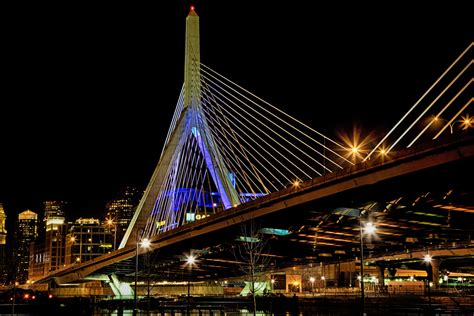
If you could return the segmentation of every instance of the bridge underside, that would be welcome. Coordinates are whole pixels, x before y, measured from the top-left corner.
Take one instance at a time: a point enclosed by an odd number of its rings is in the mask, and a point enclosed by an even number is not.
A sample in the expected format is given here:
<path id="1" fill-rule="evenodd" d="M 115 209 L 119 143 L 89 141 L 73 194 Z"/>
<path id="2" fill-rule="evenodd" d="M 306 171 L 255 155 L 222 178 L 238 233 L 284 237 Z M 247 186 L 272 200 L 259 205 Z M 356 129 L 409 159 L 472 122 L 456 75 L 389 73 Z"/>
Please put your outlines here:
<path id="1" fill-rule="evenodd" d="M 267 239 L 267 246 L 264 252 L 270 259 L 268 269 L 273 270 L 287 267 L 354 260 L 359 257 L 359 223 L 356 217 L 327 216 L 328 212 L 337 207 L 355 207 L 372 205 L 376 203 L 370 215 L 377 227 L 377 235 L 371 240 L 366 240 L 366 260 L 375 262 L 391 254 L 413 254 L 409 256 L 393 256 L 386 264 L 398 267 L 403 266 L 414 269 L 424 269 L 423 255 L 429 253 L 436 257 L 439 249 L 456 249 L 449 252 L 439 252 L 439 256 L 444 258 L 443 267 L 452 271 L 458 268 L 468 272 L 474 272 L 474 243 L 471 239 L 474 234 L 474 195 L 472 183 L 465 178 L 470 166 L 474 165 L 474 160 L 470 159 L 455 166 L 446 165 L 440 168 L 400 178 L 369 188 L 347 192 L 255 219 L 256 226 L 269 234 L 263 234 Z M 232 250 L 239 241 L 240 236 L 244 236 L 241 225 L 235 225 L 219 231 L 193 238 L 153 252 L 150 258 L 153 266 L 151 270 L 154 280 L 167 280 L 188 279 L 188 274 L 183 269 L 184 254 L 194 248 L 194 253 L 199 254 L 199 262 L 192 272 L 193 279 L 207 279 L 224 278 L 240 274 L 241 258 Z M 144 275 L 149 272 L 144 269 L 140 272 Z M 112 271 L 116 268 L 112 266 L 107 269 Z"/>
<path id="2" fill-rule="evenodd" d="M 230 213 L 213 226 L 211 218 L 206 219 L 164 234 L 153 240 L 153 251 L 139 256 L 139 278 L 149 277 L 154 281 L 205 280 L 221 279 L 241 275 L 242 258 L 234 251 L 246 236 L 242 229 L 244 223 L 253 222 L 260 232 L 260 238 L 267 242 L 262 255 L 268 258 L 266 268 L 272 270 L 295 266 L 306 266 L 354 260 L 360 256 L 359 221 L 356 217 L 334 215 L 332 211 L 340 207 L 365 209 L 377 228 L 377 236 L 365 239 L 365 259 L 373 264 L 383 260 L 386 265 L 416 269 L 424 269 L 423 254 L 431 253 L 435 257 L 443 258 L 441 268 L 474 273 L 474 243 L 471 239 L 474 234 L 474 189 L 472 185 L 473 146 L 470 138 L 464 144 L 464 152 L 457 147 L 453 148 L 453 152 L 462 152 L 463 157 L 428 167 L 421 167 L 416 171 L 405 172 L 371 184 L 358 184 L 362 177 L 352 178 L 352 187 L 336 193 L 313 199 L 306 198 L 304 184 L 300 189 L 289 188 L 277 198 L 270 196 L 250 204 L 249 208 L 254 208 L 256 212 L 238 215 L 239 209 L 245 209 L 245 204 L 238 208 L 235 214 Z M 121 280 L 133 280 L 135 268 L 135 247 L 129 247 L 110 255 L 106 264 L 97 261 L 76 273 L 65 271 L 54 276 L 59 284 L 82 278 L 93 278 L 102 275 L 117 274 Z M 191 272 L 184 267 L 185 254 L 192 252 L 198 256 L 198 262 Z M 442 159 L 432 154 L 429 160 L 417 162 L 429 164 L 433 160 Z M 285 205 L 277 211 L 268 211 L 280 203 Z M 331 175 L 328 182 L 338 180 L 338 175 Z M 318 192 L 326 190 L 323 184 Z"/>

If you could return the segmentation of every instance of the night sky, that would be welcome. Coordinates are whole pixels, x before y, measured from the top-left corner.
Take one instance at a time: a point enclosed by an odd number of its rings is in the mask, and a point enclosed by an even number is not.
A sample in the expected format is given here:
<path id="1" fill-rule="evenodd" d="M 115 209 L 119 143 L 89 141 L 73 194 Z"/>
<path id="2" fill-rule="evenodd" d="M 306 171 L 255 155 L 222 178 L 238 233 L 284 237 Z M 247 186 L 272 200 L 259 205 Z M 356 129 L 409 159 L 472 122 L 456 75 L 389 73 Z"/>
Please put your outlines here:
<path id="1" fill-rule="evenodd" d="M 0 196 L 9 217 L 29 207 L 38 212 L 44 199 L 61 199 L 70 201 L 72 213 L 69 219 L 102 213 L 106 201 L 114 197 L 121 187 L 132 184 L 144 190 L 158 159 L 184 77 L 184 29 L 190 1 L 160 1 L 153 5 L 121 6 L 114 3 L 86 6 L 21 7 L 6 11 L 2 39 L 2 104 L 0 108 Z M 453 7 L 429 5 L 422 10 L 409 6 L 400 7 L 398 1 L 384 2 L 385 6 L 343 5 L 340 1 L 330 6 L 319 6 L 313 1 L 202 1 L 195 2 L 197 12 L 201 18 L 201 60 L 214 69 L 301 120 L 335 138 L 338 131 L 351 131 L 354 124 L 363 126 L 364 132 L 386 132 L 414 103 L 474 38 L 468 2 Z"/>

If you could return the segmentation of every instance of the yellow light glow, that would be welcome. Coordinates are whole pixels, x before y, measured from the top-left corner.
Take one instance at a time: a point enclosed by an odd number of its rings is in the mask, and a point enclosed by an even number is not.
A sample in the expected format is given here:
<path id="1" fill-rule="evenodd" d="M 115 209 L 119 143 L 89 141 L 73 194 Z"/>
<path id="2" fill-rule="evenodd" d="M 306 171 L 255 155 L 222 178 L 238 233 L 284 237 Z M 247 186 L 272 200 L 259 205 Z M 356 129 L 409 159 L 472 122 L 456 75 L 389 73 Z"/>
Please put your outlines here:
<path id="1" fill-rule="evenodd" d="M 460 122 L 462 125 L 462 129 L 465 130 L 474 126 L 474 121 L 473 117 L 469 116 L 469 114 L 466 114 L 466 116 L 462 116 Z"/>
<path id="2" fill-rule="evenodd" d="M 349 133 L 339 133 L 339 136 L 342 140 L 345 145 L 346 152 L 344 154 L 345 158 L 351 159 L 353 163 L 357 162 L 359 159 L 363 159 L 365 154 L 369 150 L 367 150 L 370 146 L 376 139 L 374 132 L 370 132 L 367 136 L 362 137 L 362 133 L 360 128 L 354 126 L 353 131 L 351 136 Z"/>

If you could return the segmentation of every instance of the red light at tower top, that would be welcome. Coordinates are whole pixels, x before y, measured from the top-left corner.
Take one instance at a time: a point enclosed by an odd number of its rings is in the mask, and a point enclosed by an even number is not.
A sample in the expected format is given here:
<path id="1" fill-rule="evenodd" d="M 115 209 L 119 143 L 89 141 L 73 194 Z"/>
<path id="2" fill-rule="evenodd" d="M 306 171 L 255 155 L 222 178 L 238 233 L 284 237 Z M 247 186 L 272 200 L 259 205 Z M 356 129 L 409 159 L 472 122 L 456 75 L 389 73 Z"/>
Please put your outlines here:
<path id="1" fill-rule="evenodd" d="M 195 6 L 192 5 L 190 8 L 191 11 L 194 11 L 195 10 Z"/>

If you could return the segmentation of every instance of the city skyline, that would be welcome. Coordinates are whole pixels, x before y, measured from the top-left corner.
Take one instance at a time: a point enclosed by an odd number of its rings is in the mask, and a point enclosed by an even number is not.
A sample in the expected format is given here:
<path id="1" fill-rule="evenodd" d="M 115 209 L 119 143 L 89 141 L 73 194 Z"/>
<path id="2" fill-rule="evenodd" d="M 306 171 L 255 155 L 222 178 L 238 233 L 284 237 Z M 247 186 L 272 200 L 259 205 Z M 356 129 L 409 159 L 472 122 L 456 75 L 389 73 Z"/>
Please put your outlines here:
<path id="1" fill-rule="evenodd" d="M 87 24 L 79 15 L 68 22 L 64 17 L 52 17 L 49 22 L 27 19 L 10 34 L 8 54 L 12 62 L 6 73 L 11 75 L 9 111 L 2 109 L 2 122 L 9 133 L 3 135 L 1 170 L 0 197 L 10 222 L 20 212 L 38 205 L 45 200 L 68 200 L 74 207 L 76 217 L 105 209 L 105 205 L 123 186 L 132 185 L 144 189 L 157 162 L 183 78 L 184 19 L 189 9 L 188 2 L 174 5 L 165 5 L 153 13 L 131 12 L 126 21 L 118 17 L 127 13 L 126 8 L 115 8 L 117 15 L 88 14 Z M 351 132 L 353 123 L 378 131 L 389 129 L 473 39 L 461 8 L 452 12 L 462 14 L 456 22 L 446 20 L 451 10 L 437 10 L 429 16 L 400 7 L 393 10 L 401 15 L 391 18 L 382 12 L 378 14 L 341 12 L 333 8 L 324 10 L 307 5 L 279 7 L 268 2 L 256 5 L 209 4 L 197 2 L 196 9 L 202 24 L 202 60 L 228 77 L 303 121 L 335 138 L 338 131 Z M 323 12 L 333 22 L 322 21 Z M 387 114 L 375 123 L 381 111 Z"/>

